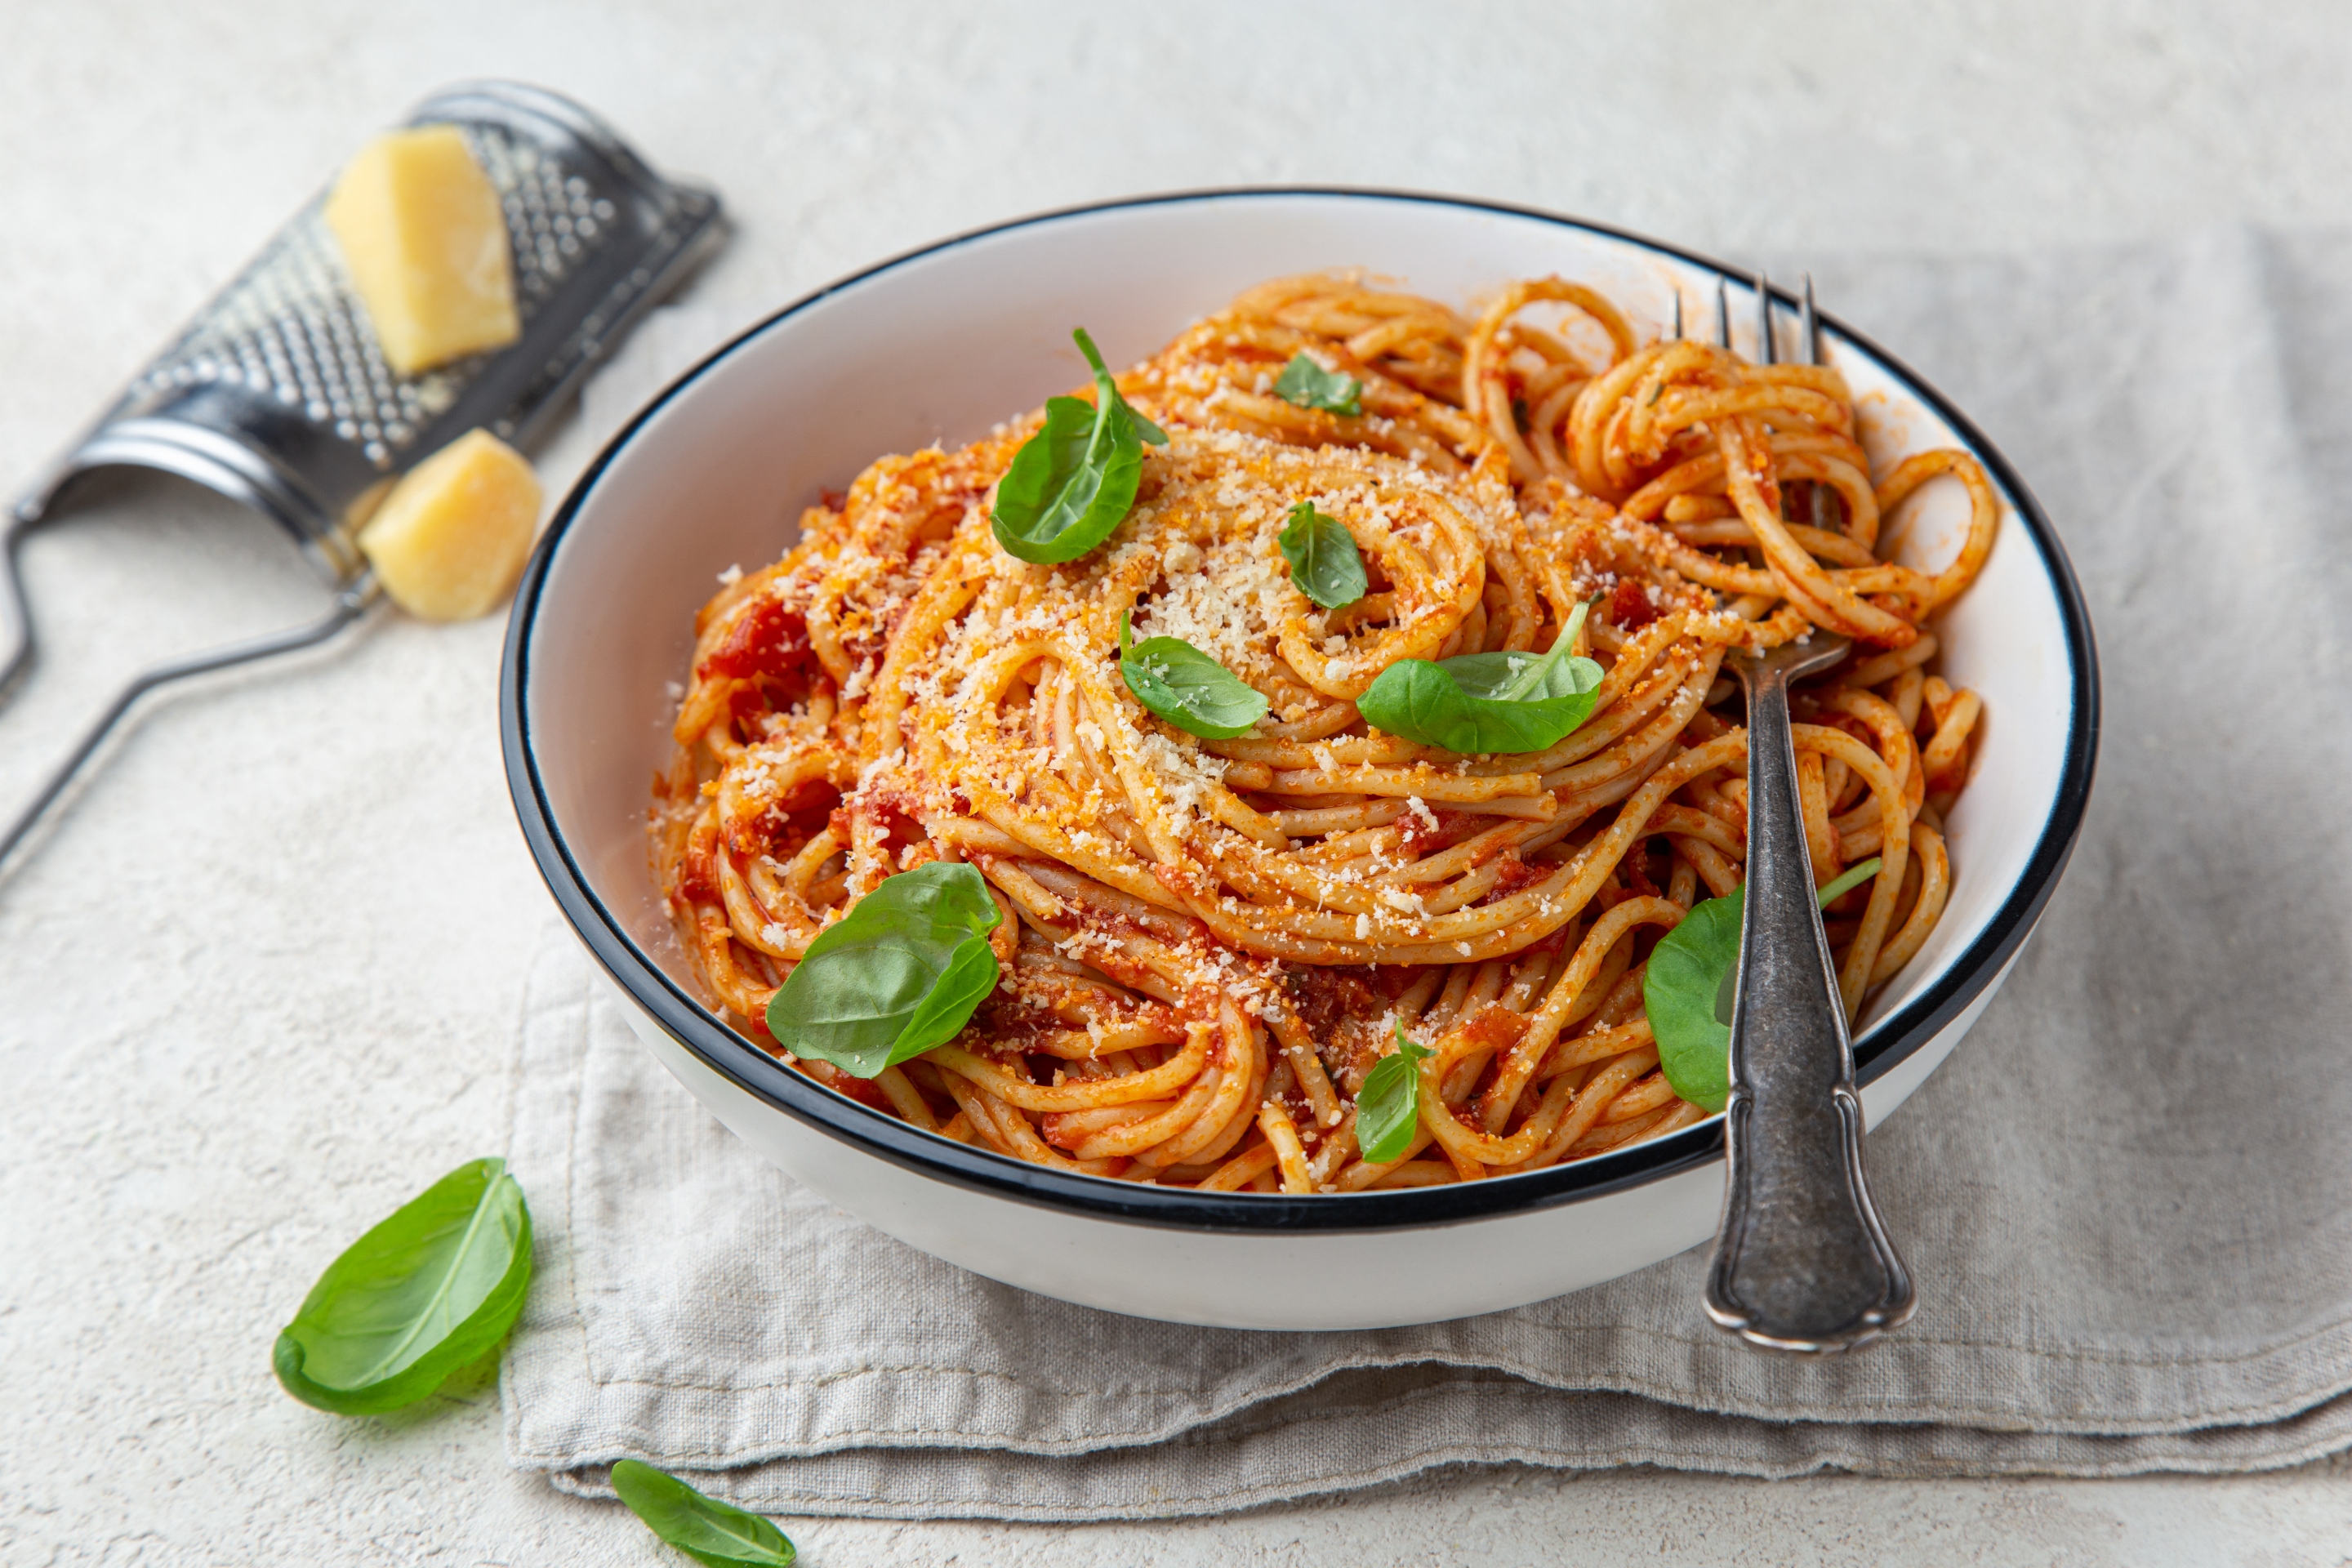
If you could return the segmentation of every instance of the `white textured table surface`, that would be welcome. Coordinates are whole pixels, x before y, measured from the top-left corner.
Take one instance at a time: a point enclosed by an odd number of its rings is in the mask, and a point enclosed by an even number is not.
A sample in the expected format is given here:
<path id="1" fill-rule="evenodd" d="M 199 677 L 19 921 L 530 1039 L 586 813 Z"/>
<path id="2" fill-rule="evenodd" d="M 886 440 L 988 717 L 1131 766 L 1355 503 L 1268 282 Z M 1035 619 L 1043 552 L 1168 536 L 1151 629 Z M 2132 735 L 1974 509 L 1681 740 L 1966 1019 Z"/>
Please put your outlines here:
<path id="1" fill-rule="evenodd" d="M 18 485 L 363 137 L 443 81 L 494 74 L 540 80 L 598 108 L 663 167 L 717 184 L 740 230 L 696 297 L 747 318 L 833 276 L 943 233 L 1045 206 L 1148 189 L 1288 179 L 1438 188 L 1569 210 L 1731 255 L 2017 247 L 2153 237 L 2217 221 L 2352 227 L 2352 30 L 2327 3 L 2252 8 L 1983 6 L 1892 15 L 1874 6 L 1487 7 L 1474 32 L 1425 7 L 1354 4 L 1185 7 L 664 5 L 17 4 L 0 65 L 0 482 Z M 159 705 L 0 899 L 0 1557 L 13 1563 L 675 1562 L 617 1507 L 568 1500 L 504 1467 L 491 1388 L 377 1423 L 320 1416 L 278 1393 L 268 1343 L 327 1257 L 442 1169 L 501 1146 L 523 962 L 551 912 L 508 811 L 494 730 L 498 620 L 449 629 L 389 618 L 339 650 Z M 1447 1476 L 1387 1494 L 1186 1525 L 1079 1529 L 785 1521 L 814 1568 L 950 1563 L 2339 1563 L 2352 1560 L 2352 1467 L 2232 1480 L 1759 1483 L 1646 1474 Z M 0 721 L 0 813 L 110 685 L 152 657 L 313 615 L 320 589 L 272 527 L 183 487 L 110 484 L 24 551 L 47 657 Z M 543 464 L 559 490 L 587 455 L 576 431 Z M 225 922 L 215 910 L 259 901 L 273 918 Z"/>

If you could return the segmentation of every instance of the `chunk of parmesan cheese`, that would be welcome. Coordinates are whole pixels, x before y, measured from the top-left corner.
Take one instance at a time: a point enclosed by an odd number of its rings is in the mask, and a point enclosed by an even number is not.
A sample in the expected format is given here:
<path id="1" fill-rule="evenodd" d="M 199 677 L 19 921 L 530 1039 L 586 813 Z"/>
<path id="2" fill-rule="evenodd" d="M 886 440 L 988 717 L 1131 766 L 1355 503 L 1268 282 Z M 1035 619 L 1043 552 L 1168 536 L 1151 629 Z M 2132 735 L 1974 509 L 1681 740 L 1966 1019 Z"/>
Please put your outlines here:
<path id="1" fill-rule="evenodd" d="M 467 354 L 512 342 L 520 335 L 507 230 L 499 198 L 460 132 L 449 125 L 431 125 L 388 132 L 368 144 L 345 167 L 325 204 L 323 212 L 389 365 L 404 377 Z"/>
<path id="2" fill-rule="evenodd" d="M 417 466 L 397 484 L 359 533 L 357 542 L 386 591 L 401 607 L 426 619 L 458 620 L 478 616 L 503 601 L 528 555 L 543 494 L 528 460 L 485 430 L 477 429 L 458 438 Z"/>

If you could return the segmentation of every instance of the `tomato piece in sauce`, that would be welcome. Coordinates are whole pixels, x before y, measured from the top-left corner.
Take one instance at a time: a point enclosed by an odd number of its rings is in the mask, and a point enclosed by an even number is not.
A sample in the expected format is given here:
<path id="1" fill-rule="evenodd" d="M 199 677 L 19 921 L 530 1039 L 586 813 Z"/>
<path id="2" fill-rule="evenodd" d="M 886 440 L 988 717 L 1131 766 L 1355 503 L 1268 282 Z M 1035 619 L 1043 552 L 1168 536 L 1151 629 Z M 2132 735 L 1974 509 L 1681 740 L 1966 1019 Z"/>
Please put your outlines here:
<path id="1" fill-rule="evenodd" d="M 697 679 L 747 679 L 758 677 L 780 678 L 791 672 L 809 648 L 804 615 L 773 599 L 762 598 L 736 619 L 718 647 L 698 665 Z"/>

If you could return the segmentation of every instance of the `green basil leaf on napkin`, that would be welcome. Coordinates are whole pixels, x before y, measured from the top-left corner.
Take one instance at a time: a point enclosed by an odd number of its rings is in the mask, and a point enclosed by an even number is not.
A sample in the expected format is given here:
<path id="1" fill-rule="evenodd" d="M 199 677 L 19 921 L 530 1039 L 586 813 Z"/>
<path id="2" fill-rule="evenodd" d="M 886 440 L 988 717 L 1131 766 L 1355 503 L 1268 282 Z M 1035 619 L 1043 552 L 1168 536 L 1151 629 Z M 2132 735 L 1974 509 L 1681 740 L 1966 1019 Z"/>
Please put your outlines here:
<path id="1" fill-rule="evenodd" d="M 712 1568 L 790 1568 L 797 1557 L 793 1544 L 767 1519 L 709 1497 L 665 1472 L 634 1459 L 622 1459 L 612 1466 L 609 1478 L 617 1496 L 660 1540 Z"/>
<path id="2" fill-rule="evenodd" d="M 1407 740 L 1465 754 L 1516 753 L 1543 751 L 1557 743 L 1591 716 L 1603 672 L 1596 662 L 1570 654 L 1589 606 L 1579 605 L 1548 654 L 1541 657 L 1512 652 L 1470 654 L 1436 662 L 1402 659 L 1385 668 L 1356 703 L 1361 715 L 1370 724 Z"/>
<path id="3" fill-rule="evenodd" d="M 1296 354 L 1280 374 L 1272 388 L 1276 395 L 1297 406 L 1321 409 L 1349 417 L 1360 417 L 1360 382 L 1346 374 L 1326 370 L 1303 351 Z"/>
<path id="4" fill-rule="evenodd" d="M 327 1268 L 276 1342 L 272 1363 L 288 1393 L 313 1407 L 347 1415 L 382 1414 L 428 1397 L 454 1373 L 480 1358 L 503 1338 L 520 1310 L 530 1276 L 531 1226 L 523 1194 L 501 1160 L 492 1157 L 460 1166 L 360 1237 Z"/>
<path id="5" fill-rule="evenodd" d="M 1311 601 L 1324 609 L 1339 608 L 1362 599 L 1370 585 L 1355 540 L 1342 523 L 1318 510 L 1311 500 L 1299 501 L 1289 509 L 1286 524 L 1277 538 L 1279 547 L 1290 568 L 1291 582 Z"/>
<path id="6" fill-rule="evenodd" d="M 1728 895 L 1699 902 L 1654 949 L 1645 972 L 1643 987 L 1646 1013 L 1658 1050 L 1662 1072 L 1679 1097 L 1710 1112 L 1721 1112 L 1728 1095 L 1728 1046 L 1742 931 L 1744 887 Z M 1876 857 L 1853 866 L 1819 891 L 1822 908 L 1878 872 L 1882 860 Z"/>
<path id="7" fill-rule="evenodd" d="M 1007 552 L 1032 563 L 1057 563 L 1075 560 L 1100 545 L 1131 510 L 1140 477 L 1142 444 L 1165 445 L 1165 432 L 1125 402 L 1090 337 L 1080 328 L 1072 333 L 1093 370 L 1097 396 L 1094 405 L 1070 396 L 1048 399 L 1045 427 L 1020 448 L 999 484 L 992 521 L 994 536 Z"/>
<path id="8" fill-rule="evenodd" d="M 987 939 L 1003 919 L 979 872 L 969 865 L 936 861 L 887 878 L 811 942 L 803 959 L 772 998 L 765 1016 L 770 1032 L 787 1051 L 829 1062 L 859 1078 L 869 1079 L 952 1038 L 996 986 L 999 968 Z"/>
<path id="9" fill-rule="evenodd" d="M 1433 1052 L 1408 1039 L 1398 1020 L 1394 1024 L 1397 1050 L 1380 1058 L 1368 1072 L 1356 1098 L 1356 1135 L 1362 1157 L 1371 1163 L 1386 1163 L 1402 1158 L 1409 1146 L 1418 1121 L 1419 1063 Z"/>
<path id="10" fill-rule="evenodd" d="M 1253 727 L 1268 711 L 1268 700 L 1214 659 L 1182 639 L 1161 636 L 1131 646 L 1128 615 L 1122 615 L 1119 631 L 1120 674 L 1129 689 L 1149 710 L 1191 734 L 1210 739 L 1233 739 Z"/>

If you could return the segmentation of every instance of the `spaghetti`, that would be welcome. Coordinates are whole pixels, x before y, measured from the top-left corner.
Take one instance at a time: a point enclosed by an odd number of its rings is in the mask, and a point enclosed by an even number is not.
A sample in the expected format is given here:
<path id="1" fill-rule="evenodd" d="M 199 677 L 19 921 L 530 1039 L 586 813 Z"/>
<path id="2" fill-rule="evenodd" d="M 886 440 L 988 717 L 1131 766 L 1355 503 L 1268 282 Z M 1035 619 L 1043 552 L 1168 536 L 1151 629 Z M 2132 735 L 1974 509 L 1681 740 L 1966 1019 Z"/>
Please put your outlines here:
<path id="1" fill-rule="evenodd" d="M 1933 614 L 1969 586 L 1994 542 L 1999 502 L 1967 453 L 1929 451 L 1874 477 L 1848 390 L 1834 368 L 1754 364 L 1696 341 L 1641 342 L 1608 299 L 1559 279 L 1512 284 L 1474 321 L 1436 302 L 1328 273 L 1261 285 L 1118 380 L 1120 393 L 1171 437 L 1146 455 L 1135 507 L 1102 548 L 1061 566 L 1024 564 L 991 536 L 990 495 L 1037 416 L 961 448 L 883 458 L 802 520 L 802 542 L 778 563 L 729 583 L 698 616 L 695 663 L 653 816 L 656 875 L 711 997 L 772 1051 L 762 1010 L 817 933 L 887 876 L 942 858 L 976 868 L 999 908 L 997 988 L 954 1040 L 869 1079 L 780 1052 L 817 1080 L 944 1136 L 1070 1171 L 1214 1190 L 1338 1192 L 1477 1179 L 1580 1159 L 1700 1121 L 1661 1075 L 1641 991 L 1646 952 L 1702 897 L 1737 888 L 1745 847 L 1745 739 L 1724 654 L 1834 629 L 1864 646 L 1794 699 L 1801 801 L 1818 882 L 1875 855 L 1877 875 L 1832 904 L 1827 922 L 1849 1013 L 1916 954 L 1941 915 L 1950 876 L 1940 822 L 1965 780 L 1979 700 L 1930 674 Z M 1370 729 L 1353 702 L 1395 660 L 1548 648 L 1589 601 L 1575 648 L 1606 670 L 1591 719 L 1543 752 L 1464 757 Z M 1121 615 L 1138 637 L 1181 637 L 1265 695 L 1269 715 L 1240 739 L 1202 741 L 1151 716 L 1119 682 Z M 1362 1159 L 1352 1097 L 1398 1027 L 1433 1050 L 1420 1065 L 1419 1123 L 1402 1158 Z M 1291 584 L 1276 538 L 1299 500 L 1342 522 L 1362 555 L 1370 592 L 1323 611 Z M 1937 478 L 1965 487 L 1971 520 L 1956 559 L 1932 574 L 1880 557 L 1882 519 Z M 1293 405 L 1272 387 L 1299 353 L 1360 383 L 1360 414 Z"/>

